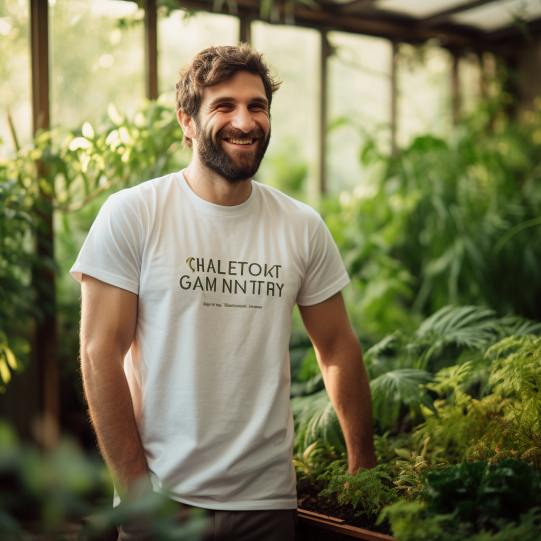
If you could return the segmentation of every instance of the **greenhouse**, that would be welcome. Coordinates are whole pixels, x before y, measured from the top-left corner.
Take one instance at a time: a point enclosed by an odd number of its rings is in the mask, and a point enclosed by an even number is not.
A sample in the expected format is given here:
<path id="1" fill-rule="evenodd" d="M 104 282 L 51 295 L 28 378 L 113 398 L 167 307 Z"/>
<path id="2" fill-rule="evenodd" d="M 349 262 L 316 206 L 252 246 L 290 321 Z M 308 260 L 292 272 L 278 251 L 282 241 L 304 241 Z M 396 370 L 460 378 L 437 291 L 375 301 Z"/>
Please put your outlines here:
<path id="1" fill-rule="evenodd" d="M 196 540 L 539 541 L 541 532 L 541 0 L 0 0 L 0 540 Z M 286 535 L 280 512 L 294 518 Z"/>

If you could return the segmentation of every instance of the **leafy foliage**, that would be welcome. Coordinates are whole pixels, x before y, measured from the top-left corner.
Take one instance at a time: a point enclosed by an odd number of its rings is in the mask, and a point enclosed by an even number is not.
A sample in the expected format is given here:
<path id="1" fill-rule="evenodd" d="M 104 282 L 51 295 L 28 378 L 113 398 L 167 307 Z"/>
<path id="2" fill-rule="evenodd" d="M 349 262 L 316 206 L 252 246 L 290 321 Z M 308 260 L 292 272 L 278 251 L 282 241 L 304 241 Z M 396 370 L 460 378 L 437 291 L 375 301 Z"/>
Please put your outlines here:
<path id="1" fill-rule="evenodd" d="M 541 406 L 538 395 L 540 373 L 539 362 L 541 350 L 541 338 L 530 335 L 520 337 L 509 337 L 488 348 L 484 358 L 489 361 L 491 356 L 507 352 L 507 356 L 495 359 L 490 369 L 488 394 L 480 399 L 473 398 L 466 390 L 464 385 L 469 379 L 474 366 L 470 360 L 462 365 L 442 370 L 436 375 L 435 382 L 426 386 L 443 397 L 434 403 L 437 416 L 425 411 L 426 420 L 411 439 L 418 442 L 430 436 L 430 446 L 444 449 L 446 457 L 453 463 L 469 457 L 478 460 L 487 460 L 492 463 L 497 463 L 508 457 L 518 458 L 533 465 L 539 470 L 541 466 L 540 410 Z"/>
<path id="2" fill-rule="evenodd" d="M 475 116 L 466 120 L 444 140 L 428 135 L 418 137 L 394 159 L 373 140 L 369 140 L 361 156 L 369 170 L 365 183 L 327 203 L 324 212 L 325 218 L 340 248 L 354 286 L 349 294 L 349 303 L 358 327 L 373 335 L 384 335 L 396 328 L 409 329 L 419 312 L 427 316 L 447 305 L 484 305 L 501 315 L 512 313 L 539 320 L 541 315 L 537 299 L 541 288 L 539 220 L 541 213 L 540 163 L 541 153 L 537 138 L 541 124 L 541 111 L 532 113 L 528 123 L 509 121 L 502 104 L 480 103 Z M 527 288 L 517 289 L 517 283 L 529 283 Z"/>
<path id="3" fill-rule="evenodd" d="M 477 403 L 465 392 L 472 386 L 486 387 L 490 371 L 489 362 L 482 354 L 499 339 L 513 333 L 540 332 L 541 324 L 515 317 L 496 318 L 494 312 L 477 306 L 455 307 L 448 306 L 442 309 L 420 324 L 419 328 L 409 333 L 397 331 L 389 335 L 373 346 L 363 355 L 368 372 L 372 397 L 374 422 L 381 432 L 394 428 L 404 420 L 414 426 L 430 418 L 432 423 L 437 423 L 441 416 L 456 415 L 461 419 L 463 408 L 477 408 Z M 322 378 L 313 349 L 308 349 L 298 370 L 291 391 L 296 395 L 291 402 L 296 424 L 296 451 L 300 452 L 316 441 L 327 442 L 341 453 L 346 448 L 337 417 L 326 391 L 320 387 Z M 470 441 L 474 434 L 479 437 L 489 420 L 476 409 L 479 415 L 470 417 L 471 426 L 464 426 L 456 435 L 457 442 Z M 455 431 L 432 426 L 422 433 L 422 441 L 431 436 L 430 430 L 437 429 L 438 435 L 431 444 L 430 451 L 434 454 L 435 446 L 452 451 Z M 456 408 L 448 412 L 436 408 L 433 402 L 434 395 L 447 396 L 457 401 Z M 441 369 L 434 380 L 430 368 L 455 363 L 459 365 Z M 486 401 L 482 408 L 483 412 L 493 411 L 495 406 Z"/>
<path id="4" fill-rule="evenodd" d="M 334 447 L 340 453 L 346 451 L 345 440 L 336 413 L 325 389 L 311 395 L 293 398 L 291 401 L 291 407 L 295 422 L 295 446 L 296 450 L 305 449 L 314 442 L 320 441 Z"/>
<path id="5" fill-rule="evenodd" d="M 426 475 L 423 497 L 427 502 L 428 513 L 453 515 L 453 521 L 457 523 L 471 522 L 476 530 L 494 527 L 499 529 L 505 522 L 518 520 L 519 515 L 539 505 L 541 493 L 541 476 L 529 465 L 515 459 L 507 459 L 492 467 L 484 462 L 465 462 L 457 466 L 451 466 L 441 471 L 429 471 Z"/>
<path id="6" fill-rule="evenodd" d="M 164 541 L 179 539 L 187 541 L 196 541 L 201 538 L 201 533 L 206 524 L 206 518 L 196 513 L 186 524 L 176 523 L 173 514 L 178 506 L 168 499 L 152 491 L 146 492 L 138 499 L 125 499 L 119 507 L 111 509 L 112 483 L 104 464 L 97 456 L 86 456 L 72 440 L 65 440 L 52 452 L 45 454 L 33 446 L 19 444 L 14 431 L 3 421 L 0 425 L 0 538 L 12 541 L 25 541 L 33 538 L 25 531 L 28 524 L 39 524 L 41 532 L 61 538 L 58 534 L 68 519 L 84 521 L 79 539 L 103 539 L 112 527 L 134 518 L 147 517 L 154 534 L 153 539 Z"/>
<path id="7" fill-rule="evenodd" d="M 387 471 L 387 466 L 379 465 L 371 469 L 364 469 L 360 468 L 356 475 L 350 474 L 342 462 L 335 462 L 318 478 L 328 482 L 327 486 L 319 495 L 329 498 L 335 497 L 340 505 L 352 504 L 354 508 L 361 506 L 362 510 L 358 514 L 365 513 L 369 516 L 375 516 L 387 505 L 391 503 L 397 498 L 393 489 L 383 483 L 382 480 L 392 481 Z"/>
<path id="8" fill-rule="evenodd" d="M 390 371 L 376 378 L 370 382 L 370 386 L 372 397 L 374 417 L 379 425 L 385 428 L 393 426 L 399 418 L 402 404 L 409 408 L 417 418 L 421 418 L 421 405 L 433 410 L 432 400 L 422 389 L 422 385 L 426 383 L 432 379 L 432 375 L 424 370 L 404 368 Z"/>
<path id="9" fill-rule="evenodd" d="M 29 349 L 28 341 L 24 338 L 29 315 L 41 316 L 33 305 L 34 295 L 30 287 L 33 269 L 45 266 L 52 267 L 52 262 L 39 257 L 33 253 L 33 236 L 40 221 L 33 210 L 38 188 L 35 167 L 21 159 L 8 163 L 0 161 L 0 381 L 5 385 L 0 385 L 2 391 L 11 378 L 11 371 L 20 369 L 24 366 Z"/>
<path id="10" fill-rule="evenodd" d="M 428 503 L 400 500 L 383 510 L 378 519 L 378 524 L 388 519 L 392 526 L 393 535 L 400 541 L 458 541 L 466 538 L 471 541 L 535 540 L 541 534 L 540 477 L 531 467 L 517 460 L 507 459 L 495 467 L 482 462 L 464 463 L 438 471 L 428 470 L 425 476 L 425 488 L 423 494 Z"/>
<path id="11" fill-rule="evenodd" d="M 305 494 L 314 490 L 318 493 L 324 488 L 324 484 L 320 479 L 320 477 L 332 463 L 339 463 L 340 461 L 347 466 L 347 460 L 345 460 L 345 453 L 341 454 L 342 458 L 338 459 L 339 455 L 333 447 L 327 444 L 316 441 L 308 447 L 301 453 L 296 453 L 293 458 L 293 463 L 297 476 L 297 490 L 298 494 Z"/>
<path id="12" fill-rule="evenodd" d="M 40 278 L 39 270 L 44 268 L 58 273 L 58 265 L 50 258 L 35 255 L 35 238 L 37 230 L 44 227 L 42 217 L 55 211 L 64 217 L 60 222 L 71 236 L 69 214 L 89 206 L 96 199 L 112 192 L 179 169 L 185 158 L 177 150 L 182 139 L 182 132 L 172 108 L 156 102 L 145 101 L 132 118 L 121 115 L 113 104 L 109 105 L 108 114 L 96 128 L 87 123 L 74 132 L 58 128 L 41 132 L 30 145 L 24 146 L 14 156 L 0 159 L 0 380 L 7 384 L 10 378 L 10 368 L 22 367 L 29 350 L 25 335 L 29 317 L 41 317 L 44 311 L 54 311 L 55 307 L 37 305 L 34 286 L 38 288 L 48 287 Z M 74 314 L 78 317 L 78 295 L 67 304 L 61 297 L 59 307 L 68 312 L 67 322 L 71 321 L 69 315 Z M 70 357 L 77 360 L 77 351 L 70 351 Z"/>

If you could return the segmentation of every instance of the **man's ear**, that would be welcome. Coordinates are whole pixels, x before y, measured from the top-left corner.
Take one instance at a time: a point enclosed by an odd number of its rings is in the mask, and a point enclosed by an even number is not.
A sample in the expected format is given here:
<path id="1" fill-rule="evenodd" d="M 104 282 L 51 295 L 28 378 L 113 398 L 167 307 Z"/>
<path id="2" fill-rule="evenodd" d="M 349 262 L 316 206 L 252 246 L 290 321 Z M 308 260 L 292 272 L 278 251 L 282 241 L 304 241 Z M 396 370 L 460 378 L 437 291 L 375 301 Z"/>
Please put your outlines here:
<path id="1" fill-rule="evenodd" d="M 185 136 L 194 139 L 195 137 L 195 128 L 193 119 L 188 115 L 181 109 L 177 111 L 177 118 Z"/>

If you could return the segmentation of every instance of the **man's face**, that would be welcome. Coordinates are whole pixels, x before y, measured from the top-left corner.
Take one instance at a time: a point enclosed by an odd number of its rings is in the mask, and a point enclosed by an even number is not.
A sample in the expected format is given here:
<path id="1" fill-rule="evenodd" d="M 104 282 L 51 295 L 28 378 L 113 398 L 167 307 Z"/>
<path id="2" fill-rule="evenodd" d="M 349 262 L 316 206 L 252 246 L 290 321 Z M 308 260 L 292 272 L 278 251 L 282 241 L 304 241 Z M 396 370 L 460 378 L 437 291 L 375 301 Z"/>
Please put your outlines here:
<path id="1" fill-rule="evenodd" d="M 194 151 L 205 166 L 232 183 L 252 178 L 258 170 L 270 140 L 270 122 L 267 99 L 260 75 L 242 71 L 225 81 L 204 89 L 199 113 L 195 119 L 196 136 L 194 140 Z"/>

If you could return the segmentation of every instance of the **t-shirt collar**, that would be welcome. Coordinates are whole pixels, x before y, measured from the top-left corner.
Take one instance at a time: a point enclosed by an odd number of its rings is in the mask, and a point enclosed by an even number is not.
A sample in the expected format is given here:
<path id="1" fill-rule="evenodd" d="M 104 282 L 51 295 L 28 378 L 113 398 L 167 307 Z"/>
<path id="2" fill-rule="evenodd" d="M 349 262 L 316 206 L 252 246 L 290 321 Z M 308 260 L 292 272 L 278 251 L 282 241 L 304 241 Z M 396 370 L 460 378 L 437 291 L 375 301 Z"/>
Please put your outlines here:
<path id="1" fill-rule="evenodd" d="M 257 200 L 259 193 L 259 187 L 257 182 L 251 181 L 252 189 L 251 193 L 247 200 L 238 205 L 232 206 L 224 206 L 215 204 L 207 201 L 199 197 L 191 188 L 188 184 L 184 176 L 184 169 L 175 174 L 175 175 L 184 194 L 192 203 L 195 207 L 204 212 L 216 215 L 227 216 L 239 216 L 245 214 L 251 210 Z"/>

